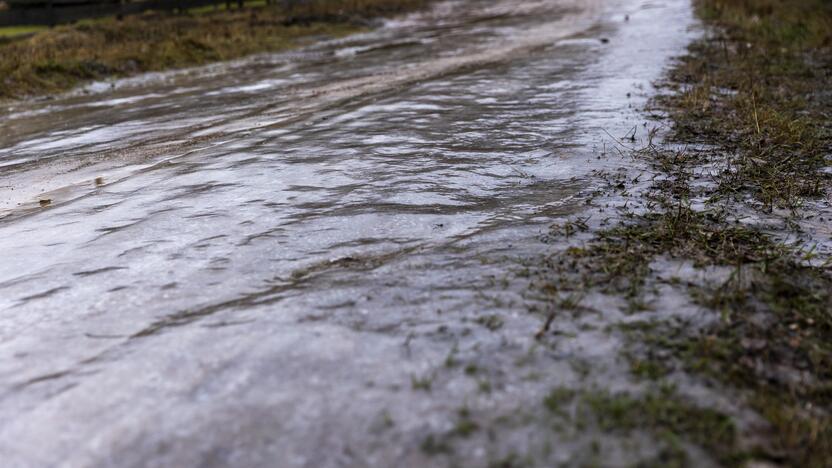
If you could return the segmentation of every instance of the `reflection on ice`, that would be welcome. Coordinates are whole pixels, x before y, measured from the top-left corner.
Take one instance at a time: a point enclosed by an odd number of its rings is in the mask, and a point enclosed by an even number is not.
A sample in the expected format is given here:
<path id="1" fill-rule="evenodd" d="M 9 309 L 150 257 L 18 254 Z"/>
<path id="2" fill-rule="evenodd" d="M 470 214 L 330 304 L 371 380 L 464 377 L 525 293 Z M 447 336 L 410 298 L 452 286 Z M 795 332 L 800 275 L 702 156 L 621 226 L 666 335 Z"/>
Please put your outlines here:
<path id="1" fill-rule="evenodd" d="M 0 212 L 0 352 L 0 453 L 14 465 L 140 465 L 152 459 L 161 465 L 312 466 L 426 466 L 432 459 L 419 447 L 426 436 L 449 430 L 460 407 L 468 407 L 486 422 L 529 413 L 524 422 L 489 426 L 497 438 L 486 444 L 485 430 L 457 446 L 461 465 L 483 466 L 516 450 L 556 464 L 576 447 L 571 441 L 547 452 L 553 433 L 533 417 L 542 395 L 555 384 L 570 384 L 580 377 L 573 363 L 589 361 L 597 366 L 592 378 L 623 384 L 613 367 L 615 342 L 598 330 L 577 333 L 556 350 L 539 350 L 532 339 L 540 319 L 528 312 L 541 298 L 525 281 L 522 266 L 546 253 L 538 237 L 554 219 L 581 212 L 586 194 L 597 188 L 591 172 L 616 162 L 596 159 L 606 133 L 622 134 L 642 121 L 634 111 L 670 56 L 684 47 L 690 15 L 686 2 L 536 0 L 489 2 L 465 0 L 440 3 L 433 11 L 390 22 L 375 32 L 319 44 L 304 50 L 184 72 L 132 79 L 43 102 L 20 104 L 0 120 L 0 163 L 4 172 Z M 54 200 L 48 208 L 37 207 L 38 196 Z"/>

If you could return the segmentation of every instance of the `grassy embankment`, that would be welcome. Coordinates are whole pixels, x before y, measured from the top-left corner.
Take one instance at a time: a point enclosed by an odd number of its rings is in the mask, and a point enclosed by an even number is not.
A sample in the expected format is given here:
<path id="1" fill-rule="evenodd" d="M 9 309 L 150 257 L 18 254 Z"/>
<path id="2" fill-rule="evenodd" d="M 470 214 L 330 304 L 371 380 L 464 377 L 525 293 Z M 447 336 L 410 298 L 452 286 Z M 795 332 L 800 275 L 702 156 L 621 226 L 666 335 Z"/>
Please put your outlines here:
<path id="1" fill-rule="evenodd" d="M 39 32 L 31 37 L 0 43 L 0 98 L 12 98 L 63 91 L 89 80 L 130 75 L 148 71 L 156 71 L 237 58 L 254 53 L 281 50 L 296 45 L 305 38 L 322 35 L 337 36 L 360 30 L 367 18 L 417 9 L 425 5 L 428 0 L 317 0 L 295 7 L 290 12 L 278 6 L 249 7 L 242 10 L 206 9 L 179 14 L 158 13 L 150 12 L 118 20 L 111 18 L 84 21 Z"/>
<path id="2" fill-rule="evenodd" d="M 0 40 L 30 35 L 49 29 L 45 26 L 12 26 L 10 27 L 4 27 L 0 28 Z"/>
<path id="3" fill-rule="evenodd" d="M 626 298 L 632 315 L 649 309 L 659 287 L 675 289 L 699 306 L 710 319 L 705 326 L 668 320 L 635 321 L 619 328 L 632 343 L 628 355 L 634 379 L 653 385 L 667 385 L 682 373 L 730 395 L 762 417 L 766 427 L 740 429 L 717 418 L 720 428 L 683 419 L 701 419 L 701 411 L 667 411 L 675 405 L 663 402 L 659 428 L 647 421 L 641 429 L 654 432 L 672 448 L 681 440 L 701 447 L 723 465 L 741 465 L 750 459 L 803 467 L 832 467 L 832 260 L 812 250 L 812 240 L 801 231 L 802 221 L 819 214 L 812 210 L 829 204 L 832 111 L 832 4 L 823 0 L 696 0 L 697 13 L 709 29 L 708 35 L 694 44 L 669 74 L 668 94 L 653 104 L 668 113 L 673 127 L 666 146 L 650 146 L 634 153 L 651 165 L 657 176 L 642 201 L 645 212 L 629 212 L 617 226 L 596 234 L 593 240 L 557 255 L 550 261 L 548 287 L 565 294 L 584 294 L 591 289 Z M 650 266 L 655 259 L 667 258 L 691 262 L 698 268 L 715 266 L 731 270 L 728 281 L 713 283 L 660 277 Z M 624 406 L 617 412 L 639 414 L 654 401 L 621 395 L 608 396 Z M 658 463 L 664 466 L 686 464 L 684 451 L 670 449 Z M 559 228 L 561 232 L 587 229 L 580 221 Z M 786 233 L 804 240 L 800 245 L 784 243 Z M 611 190 L 628 190 L 619 179 Z M 625 419 L 611 430 L 634 425 Z M 739 432 L 736 437 L 726 436 L 726 430 Z"/>

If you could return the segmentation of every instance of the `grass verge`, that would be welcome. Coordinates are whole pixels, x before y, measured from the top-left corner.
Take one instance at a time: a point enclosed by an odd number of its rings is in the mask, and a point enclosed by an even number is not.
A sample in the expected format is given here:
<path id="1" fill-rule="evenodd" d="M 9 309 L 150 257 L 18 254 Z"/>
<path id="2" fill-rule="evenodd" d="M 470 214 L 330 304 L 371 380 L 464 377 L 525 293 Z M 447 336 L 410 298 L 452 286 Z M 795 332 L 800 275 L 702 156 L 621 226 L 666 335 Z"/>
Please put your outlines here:
<path id="1" fill-rule="evenodd" d="M 319 0 L 303 3 L 288 9 L 277 6 L 265 6 L 235 10 L 174 14 L 150 12 L 118 20 L 114 18 L 86 21 L 73 25 L 55 27 L 26 38 L 0 44 L 0 98 L 15 98 L 64 91 L 86 81 L 111 77 L 121 77 L 149 71 L 157 71 L 237 58 L 258 52 L 277 51 L 295 46 L 305 38 L 316 36 L 338 36 L 363 29 L 368 18 L 413 10 L 424 6 L 428 0 Z"/>
<path id="2" fill-rule="evenodd" d="M 730 272 L 726 281 L 669 283 L 711 315 L 704 325 L 670 322 L 626 329 L 637 352 L 628 356 L 635 377 L 659 380 L 680 371 L 741 398 L 741 404 L 754 410 L 766 423 L 764 428 L 746 428 L 745 440 L 755 441 L 745 456 L 791 466 L 832 467 L 832 261 L 806 248 L 806 244 L 831 239 L 813 239 L 801 230 L 801 221 L 819 207 L 829 207 L 832 95 L 828 88 L 832 66 L 832 4 L 819 0 L 697 0 L 694 4 L 709 30 L 672 69 L 666 86 L 671 92 L 654 103 L 668 114 L 673 124 L 668 146 L 649 146 L 634 154 L 651 165 L 657 175 L 643 198 L 644 211 L 630 213 L 616 226 L 598 233 L 582 247 L 573 247 L 550 259 L 551 288 L 572 293 L 593 290 L 625 297 L 633 314 L 647 308 L 645 286 L 665 282 L 650 267 L 659 257 L 687 261 L 699 269 L 716 266 Z M 692 441 L 707 449 L 718 444 L 706 437 Z M 737 458 L 716 456 L 726 466 L 741 463 Z M 789 237 L 803 239 L 801 246 L 783 241 Z"/>
<path id="3" fill-rule="evenodd" d="M 24 25 L 22 26 L 18 26 L 0 27 L 0 40 L 3 40 L 22 36 L 31 35 L 40 32 L 44 31 L 49 28 L 44 26 Z"/>

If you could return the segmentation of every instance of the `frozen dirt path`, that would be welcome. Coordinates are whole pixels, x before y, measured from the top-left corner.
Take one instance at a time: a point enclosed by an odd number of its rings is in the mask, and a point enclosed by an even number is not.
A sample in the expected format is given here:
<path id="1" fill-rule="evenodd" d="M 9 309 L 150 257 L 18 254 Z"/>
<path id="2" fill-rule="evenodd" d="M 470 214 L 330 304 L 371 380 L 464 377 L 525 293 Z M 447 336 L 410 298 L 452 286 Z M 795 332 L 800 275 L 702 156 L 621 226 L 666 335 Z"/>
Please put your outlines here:
<path id="1" fill-rule="evenodd" d="M 483 466 L 517 455 L 545 467 L 582 457 L 593 434 L 563 437 L 539 416 L 542 396 L 554 385 L 571 385 L 586 376 L 577 363 L 593 362 L 597 380 L 626 386 L 615 366 L 614 342 L 601 331 L 579 334 L 552 350 L 535 345 L 545 296 L 529 288 L 522 268 L 546 251 L 540 237 L 554 220 L 581 214 L 587 198 L 601 182 L 592 174 L 617 163 L 597 157 L 614 136 L 644 123 L 638 112 L 669 59 L 684 50 L 692 17 L 684 0 L 548 1 L 444 2 L 429 12 L 394 20 L 372 33 L 314 45 L 293 53 L 261 56 L 229 64 L 102 84 L 51 101 L 16 104 L 0 118 L 0 365 L 0 455 L 4 466 Z M 647 443 L 617 457 L 624 464 L 651 448 Z M 461 419 L 475 422 L 476 430 L 454 433 Z"/>

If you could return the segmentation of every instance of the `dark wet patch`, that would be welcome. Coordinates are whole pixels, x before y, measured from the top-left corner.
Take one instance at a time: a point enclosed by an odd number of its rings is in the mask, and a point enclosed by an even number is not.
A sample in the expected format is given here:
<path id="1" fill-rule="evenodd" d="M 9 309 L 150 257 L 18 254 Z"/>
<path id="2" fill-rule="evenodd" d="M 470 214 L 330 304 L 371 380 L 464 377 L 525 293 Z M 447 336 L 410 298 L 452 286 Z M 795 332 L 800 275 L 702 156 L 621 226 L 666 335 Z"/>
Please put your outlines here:
<path id="1" fill-rule="evenodd" d="M 100 334 L 88 333 L 84 333 L 84 334 L 87 338 L 96 339 L 122 339 L 127 337 L 127 335 L 113 334 Z"/>
<path id="2" fill-rule="evenodd" d="M 93 270 L 89 270 L 73 273 L 73 275 L 82 277 L 91 276 L 112 271 L 124 270 L 129 269 L 126 267 L 110 266 L 108 267 L 104 267 L 97 269 Z"/>
<path id="3" fill-rule="evenodd" d="M 15 385 L 17 391 L 27 387 L 37 384 L 50 381 L 55 380 L 61 379 L 67 376 L 72 374 L 72 371 L 66 370 L 42 375 L 32 378 L 20 383 Z"/>
<path id="4" fill-rule="evenodd" d="M 69 289 L 69 286 L 59 286 L 45 291 L 28 296 L 19 299 L 18 305 L 22 305 L 28 302 L 49 297 L 61 291 Z"/>
<path id="5" fill-rule="evenodd" d="M 255 318 L 248 320 L 231 320 L 208 323 L 203 324 L 200 326 L 207 328 L 219 328 L 236 326 L 248 324 L 256 322 Z"/>

